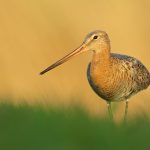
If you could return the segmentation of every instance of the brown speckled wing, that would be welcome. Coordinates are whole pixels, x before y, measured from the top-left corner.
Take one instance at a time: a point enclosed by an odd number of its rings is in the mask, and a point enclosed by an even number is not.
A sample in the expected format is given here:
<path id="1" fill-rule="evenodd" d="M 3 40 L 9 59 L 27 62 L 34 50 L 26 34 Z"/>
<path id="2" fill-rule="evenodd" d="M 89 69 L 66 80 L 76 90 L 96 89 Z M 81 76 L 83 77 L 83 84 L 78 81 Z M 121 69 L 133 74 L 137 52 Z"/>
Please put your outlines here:
<path id="1" fill-rule="evenodd" d="M 122 64 L 124 64 L 125 68 L 126 68 L 130 71 L 127 72 L 131 75 L 128 76 L 131 76 L 133 84 L 132 83 L 133 87 L 132 86 L 133 90 L 137 91 L 137 92 L 141 90 L 146 89 L 150 84 L 150 74 L 146 67 L 137 59 L 133 57 L 125 55 L 122 55 L 113 53 L 111 54 L 114 59 L 119 59 L 119 61 L 122 60 Z"/>

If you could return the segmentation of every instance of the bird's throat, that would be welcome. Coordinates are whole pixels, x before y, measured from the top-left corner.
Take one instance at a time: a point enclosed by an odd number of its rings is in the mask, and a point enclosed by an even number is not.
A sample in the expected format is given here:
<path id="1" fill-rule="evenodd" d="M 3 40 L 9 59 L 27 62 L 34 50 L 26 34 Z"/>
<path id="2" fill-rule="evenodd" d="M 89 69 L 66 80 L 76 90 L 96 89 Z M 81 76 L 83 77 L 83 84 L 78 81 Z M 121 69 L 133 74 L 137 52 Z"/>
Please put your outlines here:
<path id="1" fill-rule="evenodd" d="M 103 67 L 108 67 L 110 63 L 110 56 L 111 58 L 110 54 L 110 50 L 108 49 L 103 49 L 99 51 L 94 51 L 91 63 L 92 66 Z"/>

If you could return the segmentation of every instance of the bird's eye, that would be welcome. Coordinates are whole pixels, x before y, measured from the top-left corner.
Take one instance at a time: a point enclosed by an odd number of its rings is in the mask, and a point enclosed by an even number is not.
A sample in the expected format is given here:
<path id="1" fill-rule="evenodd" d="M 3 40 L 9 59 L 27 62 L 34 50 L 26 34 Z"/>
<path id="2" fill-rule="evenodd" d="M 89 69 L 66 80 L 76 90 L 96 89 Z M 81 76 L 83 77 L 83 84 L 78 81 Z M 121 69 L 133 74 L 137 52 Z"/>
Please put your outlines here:
<path id="1" fill-rule="evenodd" d="M 96 34 L 93 38 L 93 39 L 97 39 L 98 37 Z"/>

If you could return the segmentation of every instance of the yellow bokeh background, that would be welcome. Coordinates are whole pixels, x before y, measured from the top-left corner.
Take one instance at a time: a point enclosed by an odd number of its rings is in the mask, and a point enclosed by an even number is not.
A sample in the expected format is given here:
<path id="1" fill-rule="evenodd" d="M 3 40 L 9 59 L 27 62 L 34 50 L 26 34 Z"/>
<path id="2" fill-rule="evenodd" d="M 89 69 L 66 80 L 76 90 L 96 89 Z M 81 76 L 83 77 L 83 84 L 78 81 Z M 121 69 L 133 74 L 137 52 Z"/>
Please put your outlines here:
<path id="1" fill-rule="evenodd" d="M 86 76 L 86 72 L 87 66 L 92 56 L 91 52 L 80 55 L 56 69 L 43 76 L 39 76 L 39 72 L 43 69 L 80 45 L 87 33 L 98 29 L 106 31 L 111 39 L 112 51 L 133 56 L 141 60 L 150 71 L 150 37 L 150 2 L 147 0 L 128 0 L 124 1 L 114 0 L 78 0 L 74 1 L 64 0 L 57 0 L 53 1 L 47 0 L 6 0 L 4 1 L 0 1 L 0 96 L 3 97 L 7 96 L 12 97 L 15 102 L 20 101 L 20 98 L 25 98 L 30 103 L 34 103 L 39 102 L 46 103 L 69 104 L 76 100 L 80 99 L 81 104 L 88 108 L 92 112 L 99 114 L 103 114 L 106 109 L 105 102 L 100 99 L 92 90 L 89 85 Z M 129 108 L 130 114 L 149 113 L 150 107 L 150 98 L 149 89 L 133 97 Z M 116 115 L 121 115 L 124 105 L 121 103 L 117 111 Z M 55 99 L 51 98 L 46 97 L 55 97 Z"/>

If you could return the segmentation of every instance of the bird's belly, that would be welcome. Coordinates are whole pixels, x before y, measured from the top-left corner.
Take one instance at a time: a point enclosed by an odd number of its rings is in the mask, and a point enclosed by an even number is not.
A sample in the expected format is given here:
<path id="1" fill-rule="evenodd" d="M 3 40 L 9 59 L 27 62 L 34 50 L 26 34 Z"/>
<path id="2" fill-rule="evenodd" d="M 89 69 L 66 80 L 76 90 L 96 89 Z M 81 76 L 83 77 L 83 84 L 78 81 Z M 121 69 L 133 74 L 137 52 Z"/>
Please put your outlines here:
<path id="1" fill-rule="evenodd" d="M 89 65 L 87 72 L 87 77 L 90 85 L 95 92 L 102 98 L 107 101 L 122 101 L 126 99 L 131 96 L 132 92 L 129 87 L 129 85 L 126 85 L 124 80 L 119 79 L 117 76 L 112 76 L 104 72 L 102 72 L 98 74 L 94 74 L 94 73 L 90 71 L 90 67 Z"/>
<path id="2" fill-rule="evenodd" d="M 99 82 L 95 82 L 92 78 L 91 80 L 91 76 L 88 76 L 88 80 L 90 85 L 97 95 L 98 95 L 103 99 L 107 101 L 122 101 L 128 98 L 128 95 L 130 95 L 130 91 L 129 93 L 125 92 L 127 93 L 123 92 L 127 90 L 125 88 L 123 89 L 124 88 L 119 88 L 119 84 L 117 88 L 113 88 L 115 87 L 113 86 L 112 85 L 108 83 L 108 85 L 101 85 L 104 83 Z"/>
<path id="3" fill-rule="evenodd" d="M 97 92 L 97 96 L 98 95 L 103 99 L 107 101 L 120 101 L 124 100 L 124 97 L 120 95 L 118 91 L 118 95 L 115 91 L 111 90 L 113 91 L 110 90 L 111 86 L 109 88 L 103 87 L 105 86 L 101 86 L 101 83 L 96 83 L 89 77 L 88 76 L 88 80 L 91 87 L 95 92 L 96 94 Z"/>

